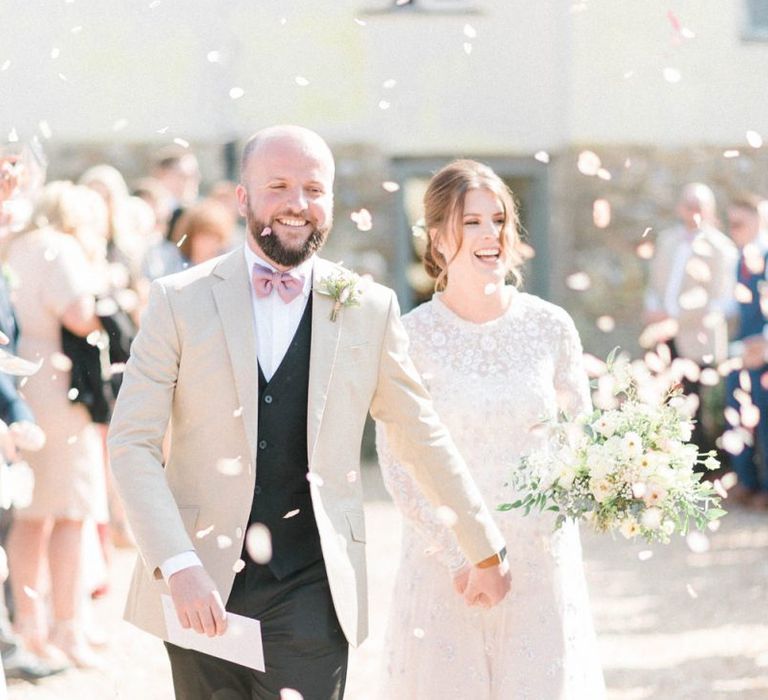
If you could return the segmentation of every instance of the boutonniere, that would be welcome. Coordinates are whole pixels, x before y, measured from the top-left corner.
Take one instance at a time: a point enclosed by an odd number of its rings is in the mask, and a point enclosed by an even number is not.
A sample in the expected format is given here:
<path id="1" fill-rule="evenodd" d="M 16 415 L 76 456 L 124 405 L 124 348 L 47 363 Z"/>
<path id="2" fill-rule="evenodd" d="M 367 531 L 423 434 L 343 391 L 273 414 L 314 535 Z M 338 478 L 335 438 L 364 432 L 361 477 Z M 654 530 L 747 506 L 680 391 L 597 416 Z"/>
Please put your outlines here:
<path id="1" fill-rule="evenodd" d="M 331 322 L 335 322 L 339 311 L 343 307 L 352 307 L 360 305 L 360 277 L 356 274 L 345 271 L 340 271 L 323 278 L 319 280 L 315 289 L 319 293 L 329 296 L 334 300 L 334 304 L 330 317 Z"/>

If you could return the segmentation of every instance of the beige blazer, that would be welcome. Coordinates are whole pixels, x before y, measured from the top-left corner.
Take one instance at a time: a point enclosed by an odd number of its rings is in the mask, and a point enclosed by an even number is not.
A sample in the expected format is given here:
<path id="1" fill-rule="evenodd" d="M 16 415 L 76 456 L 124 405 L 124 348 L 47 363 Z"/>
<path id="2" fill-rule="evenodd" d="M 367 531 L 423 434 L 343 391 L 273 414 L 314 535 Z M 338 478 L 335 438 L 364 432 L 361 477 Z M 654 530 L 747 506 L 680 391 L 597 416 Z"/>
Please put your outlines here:
<path id="1" fill-rule="evenodd" d="M 733 310 L 738 254 L 736 247 L 730 239 L 718 230 L 711 227 L 705 227 L 697 233 L 692 242 L 692 253 L 686 265 L 679 296 L 683 303 L 677 315 L 678 329 L 674 340 L 679 355 L 702 364 L 722 361 L 726 358 L 728 338 L 727 316 Z M 679 226 L 661 232 L 658 237 L 655 253 L 650 265 L 649 291 L 658 304 L 663 304 L 674 266 L 675 257 L 685 234 L 683 226 Z"/>
<path id="2" fill-rule="evenodd" d="M 226 602 L 230 592 L 246 533 L 255 482 L 258 397 L 257 360 L 250 285 L 242 248 L 222 257 L 153 283 L 140 331 L 134 343 L 109 432 L 110 461 L 140 552 L 127 603 L 126 619 L 152 634 L 166 638 L 160 595 L 169 592 L 158 567 L 171 556 L 195 549 Z M 373 283 L 362 291 L 360 306 L 342 308 L 335 323 L 330 321 L 333 299 L 313 291 L 312 333 L 307 428 L 311 495 L 333 599 L 340 623 L 350 643 L 357 646 L 367 636 L 367 600 L 363 503 L 361 480 L 347 478 L 350 473 L 360 474 L 359 454 L 367 412 L 386 425 L 393 449 L 434 504 L 446 504 L 456 512 L 455 534 L 469 561 L 477 562 L 502 549 L 503 539 L 408 357 L 408 344 L 393 291 Z M 314 283 L 340 267 L 321 259 L 316 259 Z M 170 418 L 172 435 L 169 459 L 163 468 L 161 445 Z M 231 547 L 218 547 L 217 536 L 231 538 Z"/>

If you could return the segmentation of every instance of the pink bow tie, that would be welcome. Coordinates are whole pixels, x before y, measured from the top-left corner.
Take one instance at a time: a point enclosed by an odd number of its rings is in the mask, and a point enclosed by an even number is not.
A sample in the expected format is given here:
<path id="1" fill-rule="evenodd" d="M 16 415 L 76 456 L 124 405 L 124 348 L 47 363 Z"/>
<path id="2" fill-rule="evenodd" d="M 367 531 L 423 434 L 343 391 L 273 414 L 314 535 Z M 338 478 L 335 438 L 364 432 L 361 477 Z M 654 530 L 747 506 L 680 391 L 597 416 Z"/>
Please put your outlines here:
<path id="1" fill-rule="evenodd" d="M 268 297 L 275 288 L 279 296 L 285 303 L 289 303 L 301 293 L 304 285 L 304 277 L 298 273 L 273 271 L 256 263 L 253 266 L 252 278 L 255 294 L 260 298 Z"/>

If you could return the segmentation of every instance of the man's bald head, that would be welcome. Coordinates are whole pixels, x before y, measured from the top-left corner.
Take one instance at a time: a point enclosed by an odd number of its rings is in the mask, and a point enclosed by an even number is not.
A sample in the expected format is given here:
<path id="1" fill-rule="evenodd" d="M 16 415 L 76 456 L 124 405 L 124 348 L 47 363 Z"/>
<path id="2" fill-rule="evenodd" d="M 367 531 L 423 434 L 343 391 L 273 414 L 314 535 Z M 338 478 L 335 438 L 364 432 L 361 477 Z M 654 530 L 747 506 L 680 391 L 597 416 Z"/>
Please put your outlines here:
<path id="1" fill-rule="evenodd" d="M 335 170 L 335 165 L 332 153 L 328 145 L 320 135 L 313 131 L 304 127 L 291 125 L 278 125 L 265 128 L 252 135 L 244 145 L 242 153 L 240 171 L 241 183 L 248 167 L 253 158 L 258 158 L 260 153 L 276 148 L 283 149 L 294 149 L 300 153 L 313 156 L 324 162 L 330 168 L 331 178 Z"/>

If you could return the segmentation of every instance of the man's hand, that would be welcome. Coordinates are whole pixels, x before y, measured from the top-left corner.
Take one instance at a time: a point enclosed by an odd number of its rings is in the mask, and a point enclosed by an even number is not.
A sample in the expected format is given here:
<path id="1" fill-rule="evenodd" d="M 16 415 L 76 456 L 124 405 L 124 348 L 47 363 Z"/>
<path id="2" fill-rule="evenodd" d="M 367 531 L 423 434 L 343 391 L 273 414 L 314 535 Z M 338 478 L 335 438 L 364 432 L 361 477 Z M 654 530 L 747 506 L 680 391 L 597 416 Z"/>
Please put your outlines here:
<path id="1" fill-rule="evenodd" d="M 509 565 L 505 559 L 502 563 L 486 568 L 482 568 L 476 565 L 471 567 L 468 582 L 464 591 L 464 601 L 471 606 L 479 606 L 489 608 L 500 602 L 509 591 L 511 583 Z"/>
<path id="2" fill-rule="evenodd" d="M 212 637 L 224 634 L 227 627 L 226 612 L 220 595 L 213 581 L 202 566 L 191 566 L 177 572 L 170 576 L 168 583 L 171 595 L 181 626 L 185 629 L 193 628 L 196 632 Z"/>
<path id="3" fill-rule="evenodd" d="M 744 339 L 743 344 L 743 351 L 742 356 L 743 364 L 746 369 L 757 369 L 766 364 L 766 351 L 768 351 L 768 343 L 762 337 L 758 336 Z"/>
<path id="4" fill-rule="evenodd" d="M 472 566 L 465 565 L 453 574 L 453 587 L 460 596 L 464 594 L 468 584 Z"/>

